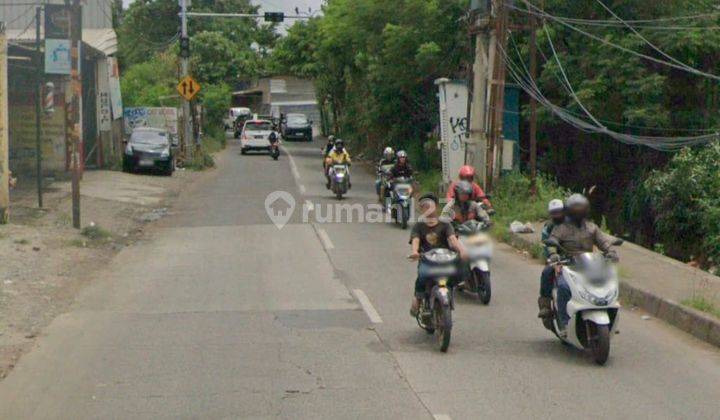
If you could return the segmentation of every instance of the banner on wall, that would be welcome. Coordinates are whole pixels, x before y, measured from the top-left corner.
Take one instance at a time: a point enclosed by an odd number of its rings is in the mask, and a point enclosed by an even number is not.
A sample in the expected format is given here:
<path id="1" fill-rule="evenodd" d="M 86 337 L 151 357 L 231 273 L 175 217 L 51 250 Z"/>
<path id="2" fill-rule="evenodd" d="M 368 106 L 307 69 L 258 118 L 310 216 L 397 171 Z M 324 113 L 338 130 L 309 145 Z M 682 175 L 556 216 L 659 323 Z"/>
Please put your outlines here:
<path id="1" fill-rule="evenodd" d="M 161 128 L 166 130 L 176 136 L 178 132 L 178 109 L 169 107 L 131 107 L 124 109 L 124 123 L 125 133 L 130 134 L 136 127 L 146 127 Z"/>
<path id="2" fill-rule="evenodd" d="M 448 79 L 439 79 L 434 82 L 438 87 L 439 108 L 440 114 L 440 131 L 441 137 L 440 146 L 442 158 L 443 180 L 448 183 L 455 179 L 459 170 L 465 163 L 466 143 L 469 126 L 467 114 L 468 98 L 468 89 L 465 81 L 452 81 Z"/>
<path id="3" fill-rule="evenodd" d="M 108 57 L 107 70 L 108 70 L 109 96 L 111 106 L 112 118 L 115 120 L 123 117 L 123 105 L 120 84 L 120 77 L 118 63 L 117 59 L 114 57 Z"/>

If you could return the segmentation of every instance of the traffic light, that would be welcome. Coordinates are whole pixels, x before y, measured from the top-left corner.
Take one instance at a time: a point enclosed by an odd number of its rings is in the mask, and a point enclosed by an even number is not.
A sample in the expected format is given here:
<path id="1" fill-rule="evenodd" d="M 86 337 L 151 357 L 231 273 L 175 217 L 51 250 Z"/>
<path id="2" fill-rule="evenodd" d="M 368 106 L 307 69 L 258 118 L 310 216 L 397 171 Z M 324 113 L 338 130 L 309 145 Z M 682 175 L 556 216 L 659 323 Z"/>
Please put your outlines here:
<path id="1" fill-rule="evenodd" d="M 279 23 L 284 21 L 284 13 L 280 12 L 265 12 L 264 15 L 264 20 L 267 22 L 272 22 Z"/>
<path id="2" fill-rule="evenodd" d="M 183 58 L 189 58 L 190 56 L 190 42 L 188 37 L 184 37 L 180 39 L 180 56 Z"/>

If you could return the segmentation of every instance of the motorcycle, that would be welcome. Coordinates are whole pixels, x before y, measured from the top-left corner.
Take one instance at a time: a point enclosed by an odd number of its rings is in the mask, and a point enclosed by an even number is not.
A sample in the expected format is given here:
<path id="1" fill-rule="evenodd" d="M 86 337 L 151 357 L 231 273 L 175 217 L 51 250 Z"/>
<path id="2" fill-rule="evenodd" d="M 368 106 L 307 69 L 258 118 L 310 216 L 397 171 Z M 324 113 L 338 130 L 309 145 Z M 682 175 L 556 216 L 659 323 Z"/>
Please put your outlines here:
<path id="1" fill-rule="evenodd" d="M 390 191 L 391 215 L 395 222 L 399 224 L 402 229 L 406 229 L 410 218 L 411 205 L 413 189 L 413 178 L 400 177 L 395 179 L 392 183 Z"/>
<path id="2" fill-rule="evenodd" d="M 470 220 L 458 226 L 456 230 L 459 240 L 467 250 L 468 260 L 464 268 L 463 273 L 464 278 L 460 286 L 467 291 L 476 294 L 479 301 L 488 306 L 491 299 L 491 289 L 490 262 L 492 258 L 493 250 L 493 244 L 491 238 L 487 233 L 489 227 L 486 223 L 475 220 Z"/>
<path id="3" fill-rule="evenodd" d="M 416 319 L 419 326 L 429 334 L 435 334 L 438 341 L 440 352 L 446 352 L 450 344 L 452 325 L 452 312 L 454 308 L 453 290 L 448 285 L 449 279 L 457 273 L 458 253 L 447 249 L 439 248 L 422 254 L 420 260 L 428 265 L 428 273 L 430 277 L 426 283 L 426 287 Z"/>
<path id="4" fill-rule="evenodd" d="M 274 160 L 278 160 L 279 156 L 280 156 L 279 141 L 273 132 L 271 136 L 270 141 L 270 155 Z"/>
<path id="5" fill-rule="evenodd" d="M 330 184 L 331 190 L 335 195 L 337 199 L 342 199 L 344 194 L 346 194 L 349 188 L 350 176 L 349 169 L 346 164 L 335 164 L 330 167 L 329 173 L 330 179 Z"/>
<path id="6" fill-rule="evenodd" d="M 554 263 L 557 271 L 555 283 L 552 294 L 552 316 L 543 320 L 544 326 L 564 342 L 570 344 L 579 349 L 588 349 L 597 365 L 604 365 L 609 357 L 611 334 L 617 330 L 619 318 L 619 285 L 617 269 L 614 263 L 601 253 L 593 253 L 587 252 Z M 569 319 L 564 335 L 560 333 L 557 280 L 561 276 L 568 286 L 571 293 L 566 308 Z M 558 242 L 551 238 L 544 243 L 550 246 L 561 247 Z M 623 242 L 619 239 L 612 243 L 618 247 Z"/>
<path id="7" fill-rule="evenodd" d="M 380 187 L 385 186 L 385 193 L 387 196 L 388 187 L 389 189 L 388 181 L 390 177 L 390 173 L 394 165 L 392 164 L 386 164 L 378 167 L 377 172 L 376 189 L 376 193 L 380 201 L 384 203 L 385 197 L 381 197 L 382 188 Z"/>

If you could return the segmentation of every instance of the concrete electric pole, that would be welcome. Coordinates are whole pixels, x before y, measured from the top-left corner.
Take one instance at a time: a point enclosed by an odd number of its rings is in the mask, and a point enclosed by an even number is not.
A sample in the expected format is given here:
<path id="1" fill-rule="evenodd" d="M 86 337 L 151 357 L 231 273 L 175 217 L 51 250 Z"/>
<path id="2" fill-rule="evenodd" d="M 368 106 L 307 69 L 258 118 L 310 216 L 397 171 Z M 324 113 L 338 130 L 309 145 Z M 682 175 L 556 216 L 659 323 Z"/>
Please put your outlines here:
<path id="1" fill-rule="evenodd" d="M 82 128 L 81 105 L 82 97 L 81 64 L 82 20 L 80 0 L 73 0 L 71 10 L 71 31 L 70 35 L 71 41 L 71 89 L 72 97 L 70 105 L 70 120 L 71 126 L 69 127 L 71 152 L 72 188 L 72 213 L 73 227 L 77 229 L 81 228 L 80 199 L 80 183 L 82 159 L 81 153 L 82 143 Z"/>
<path id="2" fill-rule="evenodd" d="M 189 75 L 189 43 L 187 21 L 187 14 L 188 0 L 180 0 L 181 40 L 181 80 Z M 187 154 L 192 152 L 192 126 L 190 108 L 190 101 L 184 99 L 182 105 L 183 134 L 182 143 L 182 150 L 185 155 L 184 158 L 188 158 Z"/>
<path id="3" fill-rule="evenodd" d="M 10 205 L 9 194 L 10 182 L 8 128 L 8 97 L 7 64 L 8 59 L 7 50 L 7 41 L 4 24 L 0 22 L 0 224 L 6 224 L 9 220 L 9 209 Z"/>

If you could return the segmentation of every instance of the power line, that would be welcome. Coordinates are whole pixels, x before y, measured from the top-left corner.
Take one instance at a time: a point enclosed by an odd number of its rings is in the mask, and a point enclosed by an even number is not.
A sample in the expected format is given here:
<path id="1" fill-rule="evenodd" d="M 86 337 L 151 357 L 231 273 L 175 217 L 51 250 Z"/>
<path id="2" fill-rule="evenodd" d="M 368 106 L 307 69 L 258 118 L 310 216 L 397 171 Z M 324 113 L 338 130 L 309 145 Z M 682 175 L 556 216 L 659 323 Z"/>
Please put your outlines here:
<path id="1" fill-rule="evenodd" d="M 629 29 L 639 38 L 642 40 L 654 50 L 666 58 L 690 71 L 696 70 L 685 63 L 678 60 L 663 51 L 658 47 L 642 35 L 634 28 L 631 25 L 624 21 L 608 7 L 599 0 L 595 0 L 617 20 L 622 23 Z"/>
<path id="2" fill-rule="evenodd" d="M 720 81 L 720 76 L 718 76 L 686 66 L 680 65 L 660 59 L 635 51 L 612 42 L 581 29 L 573 25 L 567 23 L 550 14 L 544 14 L 544 16 L 559 23 L 564 26 L 604 44 L 647 60 L 697 75 Z M 529 7 L 537 9 L 534 5 L 530 4 L 527 0 L 522 0 Z"/>
<path id="3" fill-rule="evenodd" d="M 687 136 L 673 137 L 661 136 L 657 137 L 633 135 L 621 133 L 610 130 L 601 124 L 596 125 L 571 114 L 565 109 L 554 104 L 543 95 L 532 76 L 528 74 L 523 75 L 521 71 L 517 69 L 516 65 L 501 46 L 499 50 L 514 80 L 530 96 L 545 107 L 562 120 L 584 132 L 598 134 L 604 134 L 623 143 L 633 145 L 644 145 L 660 151 L 675 151 L 687 146 L 706 143 L 720 138 L 720 133 L 715 133 L 697 136 Z"/>

